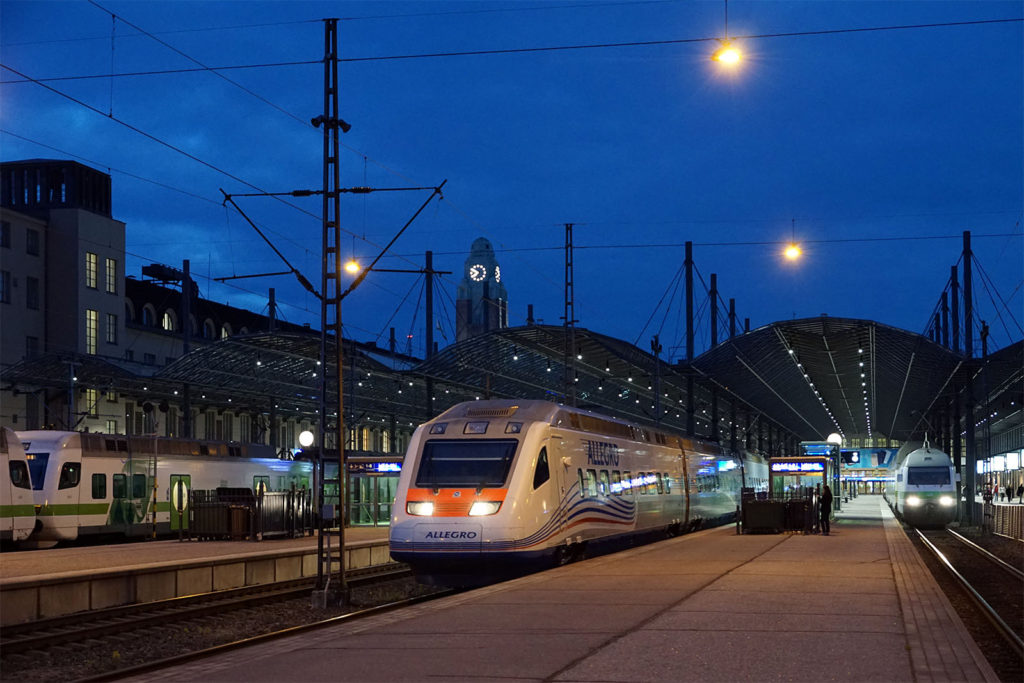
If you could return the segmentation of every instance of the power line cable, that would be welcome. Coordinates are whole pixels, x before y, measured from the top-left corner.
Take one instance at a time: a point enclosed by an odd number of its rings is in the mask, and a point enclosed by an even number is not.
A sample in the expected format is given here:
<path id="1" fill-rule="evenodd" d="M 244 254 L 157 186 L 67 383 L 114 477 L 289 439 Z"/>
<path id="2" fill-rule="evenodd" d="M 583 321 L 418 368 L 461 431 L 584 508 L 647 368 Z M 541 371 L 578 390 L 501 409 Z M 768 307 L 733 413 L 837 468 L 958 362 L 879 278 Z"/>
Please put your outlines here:
<path id="1" fill-rule="evenodd" d="M 301 123 L 305 126 L 309 122 L 290 112 L 246 87 L 211 68 L 207 65 L 196 59 L 123 17 L 119 17 L 94 0 L 88 0 L 90 4 L 107 13 L 114 19 L 119 19 L 129 26 L 141 32 L 153 40 L 188 60 L 198 65 L 204 69 L 231 84 L 269 106 Z"/>
<path id="2" fill-rule="evenodd" d="M 719 41 L 717 37 L 694 38 L 672 39 L 567 45 L 555 45 L 526 48 L 506 48 L 407 54 L 352 57 L 342 57 L 338 59 L 339 63 L 352 63 L 471 56 L 481 56 L 634 47 L 646 47 Z M 730 40 L 749 40 L 769 38 L 800 37 L 823 35 L 964 26 L 1024 22 L 1024 18 L 1006 18 L 1000 19 L 889 26 L 803 31 L 733 36 Z M 191 72 L 295 66 L 321 64 L 323 60 L 300 60 L 296 61 L 243 65 L 228 65 L 198 68 L 187 68 L 106 74 L 82 75 L 37 79 L 32 82 L 66 80 L 72 80 L 187 73 Z M 0 84 L 8 84 L 22 82 L 6 80 Z"/>

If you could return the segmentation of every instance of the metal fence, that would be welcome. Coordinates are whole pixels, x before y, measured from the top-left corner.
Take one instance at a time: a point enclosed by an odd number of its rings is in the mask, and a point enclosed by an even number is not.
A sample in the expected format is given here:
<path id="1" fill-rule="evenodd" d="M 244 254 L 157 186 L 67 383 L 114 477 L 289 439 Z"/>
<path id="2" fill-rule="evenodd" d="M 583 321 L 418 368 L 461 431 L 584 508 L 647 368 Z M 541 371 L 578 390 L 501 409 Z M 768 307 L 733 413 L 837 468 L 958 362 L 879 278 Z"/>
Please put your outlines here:
<path id="1" fill-rule="evenodd" d="M 210 491 L 190 491 L 188 533 L 189 538 L 200 540 L 251 540 L 256 541 L 275 536 L 294 537 L 312 533 L 316 526 L 313 512 L 312 493 L 309 489 L 295 489 L 277 492 L 262 492 L 258 495 L 246 488 L 220 488 Z"/>
<path id="2" fill-rule="evenodd" d="M 978 502 L 974 502 L 974 520 L 981 520 L 983 529 L 993 533 L 1024 541 L 1024 505 L 1016 504 L 998 504 Z"/>

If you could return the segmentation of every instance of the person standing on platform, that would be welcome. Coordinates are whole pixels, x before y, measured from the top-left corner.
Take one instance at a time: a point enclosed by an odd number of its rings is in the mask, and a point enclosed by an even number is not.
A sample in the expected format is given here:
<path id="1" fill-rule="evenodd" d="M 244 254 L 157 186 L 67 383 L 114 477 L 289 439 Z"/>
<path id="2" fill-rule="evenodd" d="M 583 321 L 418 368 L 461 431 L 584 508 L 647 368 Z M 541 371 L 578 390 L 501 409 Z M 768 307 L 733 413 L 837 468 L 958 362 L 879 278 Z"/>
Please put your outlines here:
<path id="1" fill-rule="evenodd" d="M 820 497 L 820 508 L 821 530 L 824 535 L 829 535 L 830 531 L 830 518 L 832 507 L 833 495 L 829 486 L 825 484 Z"/>
<path id="2" fill-rule="evenodd" d="M 1016 490 L 1016 494 L 1019 500 L 1018 503 L 1024 503 L 1024 482 L 1018 485 Z"/>

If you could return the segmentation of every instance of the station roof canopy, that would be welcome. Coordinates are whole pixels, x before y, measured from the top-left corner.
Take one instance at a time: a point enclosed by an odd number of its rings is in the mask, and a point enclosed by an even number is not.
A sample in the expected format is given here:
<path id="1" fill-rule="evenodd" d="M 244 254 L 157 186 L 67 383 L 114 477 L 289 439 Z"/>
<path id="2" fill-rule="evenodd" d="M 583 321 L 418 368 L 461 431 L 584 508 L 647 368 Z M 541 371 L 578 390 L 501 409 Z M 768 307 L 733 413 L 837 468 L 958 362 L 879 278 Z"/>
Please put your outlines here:
<path id="1" fill-rule="evenodd" d="M 425 362 L 368 343 L 344 342 L 345 420 L 381 419 L 386 415 L 404 425 L 419 424 L 458 402 L 479 397 L 532 398 L 568 401 L 575 392 L 577 405 L 649 425 L 656 423 L 682 434 L 687 428 L 688 383 L 695 382 L 695 435 L 713 438 L 712 387 L 720 398 L 719 439 L 728 440 L 728 406 L 734 401 L 741 411 L 777 425 L 800 440 L 823 440 L 829 433 L 917 440 L 938 427 L 934 413 L 973 377 L 987 396 L 1020 412 L 1024 342 L 1018 342 L 981 360 L 972 360 L 927 338 L 872 321 L 824 317 L 774 323 L 725 340 L 695 359 L 692 365 L 660 361 L 654 351 L 583 328 L 531 325 L 492 331 L 446 347 Z M 8 367 L 3 374 L 5 384 L 66 390 L 73 370 L 77 386 L 131 392 L 136 400 L 179 402 L 183 383 L 191 385 L 193 405 L 266 412 L 272 407 L 283 413 L 315 419 L 319 389 L 319 334 L 307 332 L 266 332 L 232 337 L 199 347 L 150 374 L 137 374 L 140 364 L 106 361 L 94 356 L 47 356 Z M 328 359 L 335 358 L 334 340 L 329 340 Z"/>
<path id="2" fill-rule="evenodd" d="M 834 431 L 849 436 L 889 437 L 903 441 L 922 439 L 926 430 L 935 435 L 938 424 L 930 427 L 925 415 L 945 402 L 975 372 L 964 356 L 924 336 L 871 321 L 826 316 L 774 323 L 725 341 L 694 360 L 694 367 L 713 381 L 728 388 L 806 440 L 821 440 Z M 1008 367 L 994 366 L 994 377 L 1012 375 L 1012 358 L 1021 356 L 1019 343 L 994 357 L 998 363 L 1010 359 Z"/>

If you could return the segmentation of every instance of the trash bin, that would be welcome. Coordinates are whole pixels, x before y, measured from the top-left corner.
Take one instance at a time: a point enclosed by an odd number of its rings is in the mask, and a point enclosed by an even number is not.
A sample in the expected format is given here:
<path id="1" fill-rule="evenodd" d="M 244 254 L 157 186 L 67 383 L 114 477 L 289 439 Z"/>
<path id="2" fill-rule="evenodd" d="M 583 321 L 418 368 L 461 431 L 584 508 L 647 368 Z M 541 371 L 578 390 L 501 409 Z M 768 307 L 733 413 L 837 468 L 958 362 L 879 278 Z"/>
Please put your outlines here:
<path id="1" fill-rule="evenodd" d="M 229 505 L 230 517 L 230 534 L 233 540 L 243 540 L 247 538 L 249 534 L 249 511 L 248 507 L 239 505 Z"/>

